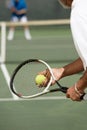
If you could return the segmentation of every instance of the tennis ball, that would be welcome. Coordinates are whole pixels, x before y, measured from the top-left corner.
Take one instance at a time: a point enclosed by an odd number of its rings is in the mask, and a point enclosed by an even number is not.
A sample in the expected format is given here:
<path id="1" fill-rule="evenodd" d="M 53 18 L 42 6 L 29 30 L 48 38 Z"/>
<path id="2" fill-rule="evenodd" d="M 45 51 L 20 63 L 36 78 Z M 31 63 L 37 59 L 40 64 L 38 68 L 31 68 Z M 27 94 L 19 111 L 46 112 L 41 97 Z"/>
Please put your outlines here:
<path id="1" fill-rule="evenodd" d="M 37 85 L 39 85 L 43 83 L 45 81 L 46 77 L 43 75 L 40 74 L 36 76 L 35 81 Z"/>

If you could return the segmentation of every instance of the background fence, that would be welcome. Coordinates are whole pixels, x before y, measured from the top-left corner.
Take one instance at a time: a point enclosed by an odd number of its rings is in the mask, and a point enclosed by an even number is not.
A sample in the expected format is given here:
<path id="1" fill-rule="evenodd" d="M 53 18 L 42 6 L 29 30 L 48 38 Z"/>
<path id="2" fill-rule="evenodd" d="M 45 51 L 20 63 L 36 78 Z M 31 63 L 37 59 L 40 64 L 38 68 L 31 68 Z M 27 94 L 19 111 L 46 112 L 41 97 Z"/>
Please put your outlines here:
<path id="1" fill-rule="evenodd" d="M 28 19 L 31 20 L 41 20 L 46 19 L 44 20 L 49 19 L 62 19 L 63 17 L 63 19 L 67 18 L 65 19 L 69 18 L 70 14 L 70 9 L 66 9 L 62 8 L 58 1 L 59 0 L 26 0 L 28 7 L 28 13 L 27 11 Z M 10 11 L 7 9 L 6 4 L 6 0 L 1 0 L 0 3 L 0 21 L 8 21 L 10 18 Z"/>

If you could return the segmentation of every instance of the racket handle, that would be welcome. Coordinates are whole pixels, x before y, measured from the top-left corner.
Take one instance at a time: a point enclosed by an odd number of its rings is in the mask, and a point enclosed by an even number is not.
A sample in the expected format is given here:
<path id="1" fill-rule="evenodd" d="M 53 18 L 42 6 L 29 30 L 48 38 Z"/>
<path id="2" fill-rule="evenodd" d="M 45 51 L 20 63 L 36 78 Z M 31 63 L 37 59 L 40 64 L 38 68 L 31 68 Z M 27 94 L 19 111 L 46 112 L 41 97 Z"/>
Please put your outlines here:
<path id="1" fill-rule="evenodd" d="M 48 91 L 51 92 L 55 92 L 60 91 L 64 93 L 66 93 L 68 88 L 66 87 L 62 87 L 60 88 L 56 88 Z"/>
<path id="2" fill-rule="evenodd" d="M 66 87 L 61 86 L 61 85 L 57 80 L 56 82 L 59 87 L 60 87 L 60 91 L 64 93 L 66 93 L 68 88 Z"/>
<path id="3" fill-rule="evenodd" d="M 68 89 L 67 87 L 61 87 L 61 91 L 64 93 L 66 93 Z"/>

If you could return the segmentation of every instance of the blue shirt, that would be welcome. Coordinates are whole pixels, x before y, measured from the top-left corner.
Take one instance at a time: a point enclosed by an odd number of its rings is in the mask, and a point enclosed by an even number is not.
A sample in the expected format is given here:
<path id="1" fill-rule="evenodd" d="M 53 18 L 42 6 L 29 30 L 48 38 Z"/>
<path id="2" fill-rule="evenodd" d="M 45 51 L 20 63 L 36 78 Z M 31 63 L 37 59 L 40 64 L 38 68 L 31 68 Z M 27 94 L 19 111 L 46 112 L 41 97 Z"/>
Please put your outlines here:
<path id="1" fill-rule="evenodd" d="M 13 6 L 14 7 L 18 10 L 24 9 L 27 10 L 27 6 L 25 0 L 19 0 L 17 3 L 16 0 L 11 0 L 9 6 L 10 10 Z M 16 16 L 20 18 L 21 17 L 25 15 L 26 15 L 26 13 L 19 15 L 15 13 L 12 13 L 12 16 Z"/>

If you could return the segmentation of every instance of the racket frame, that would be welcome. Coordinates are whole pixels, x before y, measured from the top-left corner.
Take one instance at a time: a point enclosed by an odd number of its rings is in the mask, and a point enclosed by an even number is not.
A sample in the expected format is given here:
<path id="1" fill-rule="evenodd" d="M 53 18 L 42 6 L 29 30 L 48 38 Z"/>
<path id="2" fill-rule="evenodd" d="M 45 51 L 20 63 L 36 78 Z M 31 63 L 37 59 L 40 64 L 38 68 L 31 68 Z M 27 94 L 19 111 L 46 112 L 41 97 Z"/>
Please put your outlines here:
<path id="1" fill-rule="evenodd" d="M 55 78 L 52 73 L 51 67 L 45 62 L 42 60 L 34 59 L 31 59 L 27 60 L 18 65 L 14 71 L 11 77 L 10 82 L 10 87 L 12 92 L 16 95 L 21 98 L 26 98 L 24 99 L 30 98 L 39 97 L 37 96 L 43 95 L 50 92 L 49 88 L 53 79 L 55 79 Z M 37 62 L 41 63 L 47 67 L 50 72 L 52 76 L 50 78 L 49 82 L 43 91 L 39 93 L 33 95 L 27 96 L 21 95 L 23 94 L 17 93 L 17 92 L 15 88 L 13 83 L 16 75 L 19 70 L 25 65 L 31 62 Z"/>

